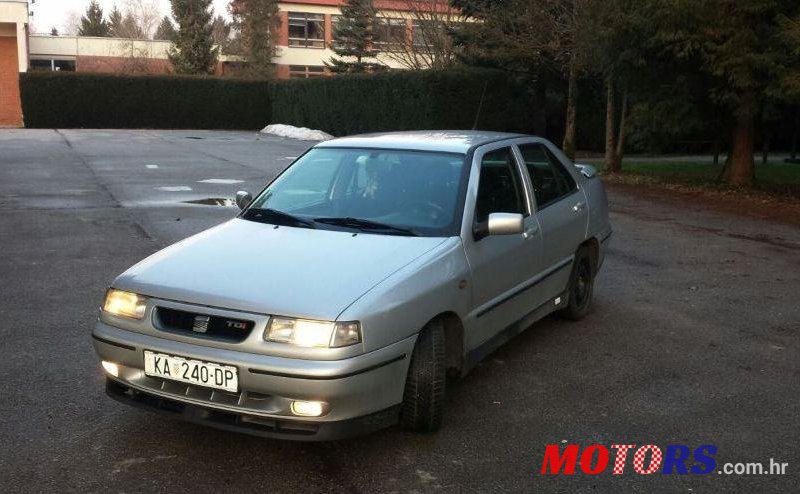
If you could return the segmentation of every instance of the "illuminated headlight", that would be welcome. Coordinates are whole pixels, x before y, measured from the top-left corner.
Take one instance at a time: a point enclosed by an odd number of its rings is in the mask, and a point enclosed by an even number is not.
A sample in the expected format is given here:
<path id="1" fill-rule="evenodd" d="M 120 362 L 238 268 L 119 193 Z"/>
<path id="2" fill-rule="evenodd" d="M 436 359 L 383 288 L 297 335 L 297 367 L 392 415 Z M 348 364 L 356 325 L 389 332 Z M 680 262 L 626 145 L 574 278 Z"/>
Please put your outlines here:
<path id="1" fill-rule="evenodd" d="M 106 312 L 114 315 L 137 319 L 143 319 L 145 312 L 147 298 L 140 295 L 111 288 L 107 292 L 104 304 L 102 309 Z"/>
<path id="2" fill-rule="evenodd" d="M 360 326 L 358 322 L 330 322 L 278 317 L 272 317 L 263 337 L 268 341 L 286 343 L 304 347 L 315 347 L 334 348 L 352 345 L 361 342 Z"/>

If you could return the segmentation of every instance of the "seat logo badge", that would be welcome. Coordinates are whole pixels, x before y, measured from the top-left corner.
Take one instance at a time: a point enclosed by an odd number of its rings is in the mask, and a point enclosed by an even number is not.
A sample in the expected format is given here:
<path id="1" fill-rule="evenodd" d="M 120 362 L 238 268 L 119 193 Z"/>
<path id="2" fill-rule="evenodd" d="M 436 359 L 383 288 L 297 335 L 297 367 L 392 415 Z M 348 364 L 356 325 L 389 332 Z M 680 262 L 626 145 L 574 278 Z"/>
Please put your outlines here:
<path id="1" fill-rule="evenodd" d="M 192 328 L 194 332 L 203 333 L 207 333 L 210 317 L 208 316 L 197 315 L 199 316 L 195 316 L 193 324 L 193 328 Z"/>

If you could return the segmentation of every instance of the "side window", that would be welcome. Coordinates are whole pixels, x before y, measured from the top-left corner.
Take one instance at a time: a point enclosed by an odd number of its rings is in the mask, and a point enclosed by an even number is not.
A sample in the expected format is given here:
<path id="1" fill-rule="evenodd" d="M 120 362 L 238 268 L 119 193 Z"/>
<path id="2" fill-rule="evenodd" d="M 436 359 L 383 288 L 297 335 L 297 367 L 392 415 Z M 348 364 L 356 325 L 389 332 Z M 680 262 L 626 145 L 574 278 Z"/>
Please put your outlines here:
<path id="1" fill-rule="evenodd" d="M 476 222 L 486 222 L 490 213 L 514 213 L 527 214 L 525 203 L 522 181 L 517 168 L 511 148 L 504 148 L 485 154 L 481 162 L 478 192 L 476 204 Z"/>
<path id="2" fill-rule="evenodd" d="M 531 179 L 538 207 L 543 208 L 572 192 L 576 187 L 576 183 L 555 156 L 541 144 L 527 144 L 518 146 Z"/>

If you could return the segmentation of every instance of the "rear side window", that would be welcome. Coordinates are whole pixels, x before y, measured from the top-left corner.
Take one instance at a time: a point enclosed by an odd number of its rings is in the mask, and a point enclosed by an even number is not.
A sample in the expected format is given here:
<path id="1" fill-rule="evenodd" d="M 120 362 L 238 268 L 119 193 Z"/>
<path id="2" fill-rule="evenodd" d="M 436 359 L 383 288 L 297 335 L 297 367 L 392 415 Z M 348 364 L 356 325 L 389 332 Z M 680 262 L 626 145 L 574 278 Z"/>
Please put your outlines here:
<path id="1" fill-rule="evenodd" d="M 561 163 L 546 147 L 540 144 L 528 144 L 519 146 L 520 151 L 531 179 L 538 208 L 541 209 L 555 202 L 575 190 L 577 186 L 574 180 Z"/>
<path id="2" fill-rule="evenodd" d="M 523 186 L 511 148 L 504 148 L 485 154 L 481 162 L 478 195 L 476 203 L 476 221 L 480 223 L 488 220 L 489 213 L 512 213 L 527 214 L 524 204 Z"/>

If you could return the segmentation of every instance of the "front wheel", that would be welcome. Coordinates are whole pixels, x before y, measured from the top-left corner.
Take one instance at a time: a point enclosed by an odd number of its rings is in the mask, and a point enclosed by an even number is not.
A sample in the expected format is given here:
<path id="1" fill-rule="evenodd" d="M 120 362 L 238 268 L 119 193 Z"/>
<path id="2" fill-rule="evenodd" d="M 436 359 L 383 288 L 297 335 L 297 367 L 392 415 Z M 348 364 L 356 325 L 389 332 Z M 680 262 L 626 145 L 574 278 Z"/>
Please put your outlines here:
<path id="1" fill-rule="evenodd" d="M 444 326 L 441 321 L 432 321 L 425 326 L 418 336 L 411 358 L 404 394 L 400 417 L 400 426 L 406 429 L 419 432 L 433 432 L 439 429 L 442 421 L 444 405 L 446 380 L 445 335 Z"/>
<path id="2" fill-rule="evenodd" d="M 565 318 L 573 320 L 578 320 L 583 318 L 588 312 L 592 301 L 595 267 L 594 257 L 589 247 L 581 247 L 576 254 L 568 287 L 569 295 L 568 306 L 560 312 Z"/>

